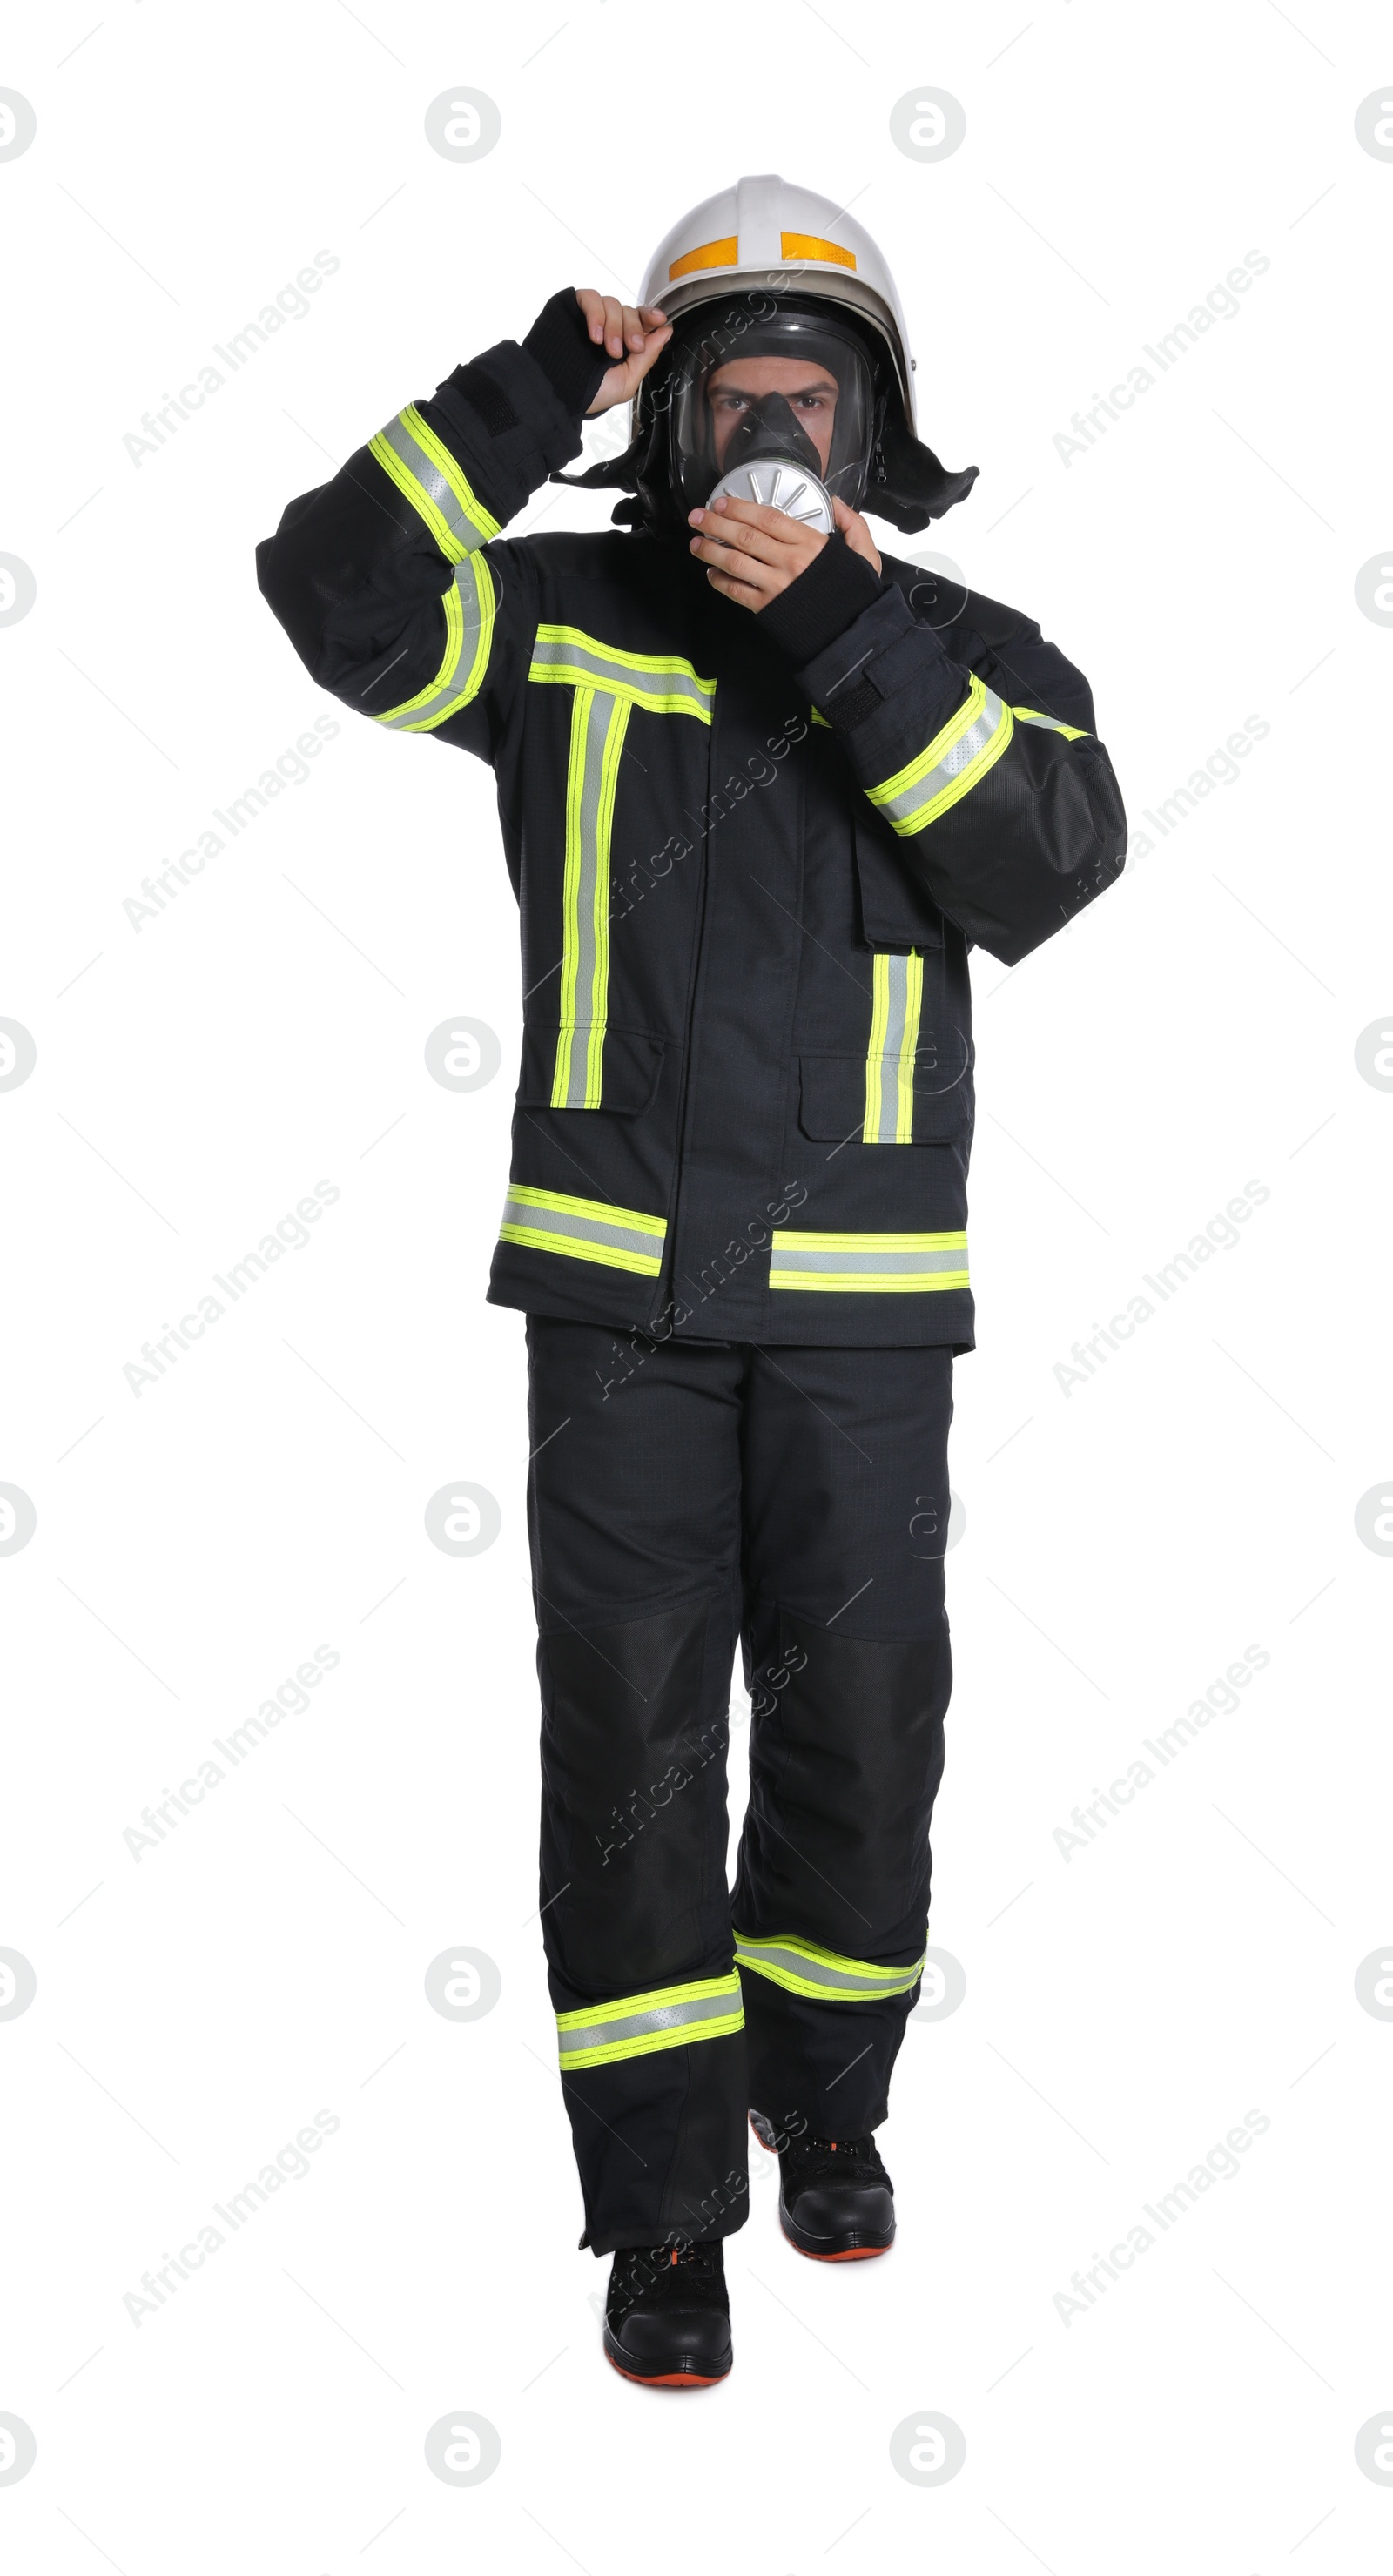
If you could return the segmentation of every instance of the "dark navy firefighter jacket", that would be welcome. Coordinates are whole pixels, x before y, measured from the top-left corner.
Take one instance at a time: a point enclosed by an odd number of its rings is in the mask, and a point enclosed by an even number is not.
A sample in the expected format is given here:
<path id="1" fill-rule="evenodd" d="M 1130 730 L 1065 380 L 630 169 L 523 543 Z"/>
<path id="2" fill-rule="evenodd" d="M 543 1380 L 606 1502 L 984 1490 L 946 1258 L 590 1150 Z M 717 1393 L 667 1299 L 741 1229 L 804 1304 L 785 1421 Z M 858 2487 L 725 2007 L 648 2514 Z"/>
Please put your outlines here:
<path id="1" fill-rule="evenodd" d="M 389 729 L 430 733 L 493 764 L 507 862 L 521 910 L 524 1022 L 512 1168 L 488 1296 L 531 1312 L 706 1340 L 855 1345 L 974 1344 L 965 1221 L 973 1106 L 969 947 L 1013 965 L 1066 923 L 1121 872 L 1126 841 L 1122 805 L 1083 676 L 1020 613 L 886 557 L 882 579 L 838 537 L 758 616 L 713 591 L 683 532 L 500 535 L 540 483 L 580 451 L 580 423 L 606 368 L 569 292 L 552 299 L 525 342 L 502 341 L 396 417 L 327 484 L 293 501 L 257 555 L 260 587 L 316 682 Z"/>

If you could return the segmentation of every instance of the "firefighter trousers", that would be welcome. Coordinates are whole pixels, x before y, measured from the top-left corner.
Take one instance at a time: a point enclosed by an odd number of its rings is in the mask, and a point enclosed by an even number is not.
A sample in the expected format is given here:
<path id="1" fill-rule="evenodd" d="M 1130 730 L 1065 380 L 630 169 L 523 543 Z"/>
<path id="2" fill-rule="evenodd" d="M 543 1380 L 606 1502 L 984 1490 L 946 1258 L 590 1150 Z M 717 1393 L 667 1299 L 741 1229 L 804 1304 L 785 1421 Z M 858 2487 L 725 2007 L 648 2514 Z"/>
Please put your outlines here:
<path id="1" fill-rule="evenodd" d="M 951 1668 L 944 1590 L 952 1356 L 949 1347 L 841 1348 L 666 1341 L 535 1315 L 528 1317 L 532 1465 L 529 1510 L 542 1706 L 541 1916 L 564 2087 L 592 2249 L 728 2235 L 747 2207 L 747 2108 L 791 2134 L 864 2136 L 886 2117 L 889 2077 L 917 1990 L 928 1921 L 931 1809 L 941 1775 Z M 750 1696 L 750 1792 L 733 1891 L 727 1888 L 726 1778 L 732 1674 L 739 1642 Z"/>

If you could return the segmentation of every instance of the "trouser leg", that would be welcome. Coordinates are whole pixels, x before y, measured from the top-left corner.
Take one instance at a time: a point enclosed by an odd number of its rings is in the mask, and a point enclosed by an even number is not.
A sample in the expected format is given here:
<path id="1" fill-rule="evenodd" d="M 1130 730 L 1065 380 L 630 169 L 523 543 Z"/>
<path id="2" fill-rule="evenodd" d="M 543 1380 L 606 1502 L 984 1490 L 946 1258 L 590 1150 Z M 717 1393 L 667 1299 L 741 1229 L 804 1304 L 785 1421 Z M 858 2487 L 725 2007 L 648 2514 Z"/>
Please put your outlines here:
<path id="1" fill-rule="evenodd" d="M 745 1646 L 752 1701 L 750 1801 L 732 1911 L 745 2000 L 752 2105 L 776 2122 L 805 2118 L 819 2135 L 864 2135 L 887 2116 L 889 2077 L 916 1994 L 927 1929 L 931 1810 L 942 1773 L 951 1663 L 943 1587 L 952 1355 L 946 1350 L 781 1350 L 753 1354 L 744 1419 Z"/>
<path id="2" fill-rule="evenodd" d="M 593 2250 L 728 2234 L 743 2221 L 747 2204 L 746 2075 L 740 1981 L 733 1965 L 726 1869 L 726 1761 L 730 1680 L 738 1626 L 740 1353 L 715 1347 L 640 1344 L 619 1364 L 609 1331 L 536 1317 L 528 1319 L 532 1469 L 529 1502 L 542 1704 L 541 1922 L 558 2029 L 561 2074 Z"/>

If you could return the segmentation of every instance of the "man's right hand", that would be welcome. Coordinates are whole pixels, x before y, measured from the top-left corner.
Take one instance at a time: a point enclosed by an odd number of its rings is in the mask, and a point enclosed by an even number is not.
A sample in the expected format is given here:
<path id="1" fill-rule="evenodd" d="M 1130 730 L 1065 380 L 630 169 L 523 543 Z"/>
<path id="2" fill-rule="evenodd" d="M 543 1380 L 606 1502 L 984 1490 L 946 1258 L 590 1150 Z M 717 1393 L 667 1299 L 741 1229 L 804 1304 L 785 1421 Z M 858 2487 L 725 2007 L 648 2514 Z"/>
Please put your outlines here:
<path id="1" fill-rule="evenodd" d="M 586 417 L 593 417 L 620 403 L 628 401 L 671 337 L 671 329 L 659 307 L 630 307 L 593 289 L 577 290 L 577 301 L 586 319 L 591 342 L 618 362 L 609 367 Z"/>

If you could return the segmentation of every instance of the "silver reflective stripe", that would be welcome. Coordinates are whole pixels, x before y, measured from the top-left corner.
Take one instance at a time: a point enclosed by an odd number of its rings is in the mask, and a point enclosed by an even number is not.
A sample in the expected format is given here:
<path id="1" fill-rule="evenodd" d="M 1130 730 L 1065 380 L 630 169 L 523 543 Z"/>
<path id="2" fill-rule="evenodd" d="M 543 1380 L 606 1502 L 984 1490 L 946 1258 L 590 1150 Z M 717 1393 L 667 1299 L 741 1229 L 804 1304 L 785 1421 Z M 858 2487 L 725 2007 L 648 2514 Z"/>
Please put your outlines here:
<path id="1" fill-rule="evenodd" d="M 483 512 L 475 515 L 409 429 L 405 415 L 400 415 L 385 425 L 379 436 L 440 515 L 455 542 L 465 551 L 482 544 L 495 527 Z"/>
<path id="2" fill-rule="evenodd" d="M 912 1142 L 914 1062 L 918 1039 L 922 994 L 922 961 L 917 954 L 879 953 L 873 959 L 873 1011 L 866 1072 L 866 1103 L 861 1140 L 867 1143 Z"/>
<path id="3" fill-rule="evenodd" d="M 908 996 L 908 957 L 892 954 L 885 958 L 886 1006 L 885 1026 L 880 1051 L 879 1117 L 874 1136 L 865 1141 L 895 1142 L 898 1108 L 898 1063 L 903 1042 Z"/>
<path id="4" fill-rule="evenodd" d="M 574 698 L 567 797 L 563 945 L 559 1030 L 551 1099 L 552 1108 L 595 1108 L 601 1104 L 603 1047 L 607 1018 L 609 949 L 608 932 L 610 847 L 617 765 L 630 710 L 628 701 L 611 693 L 577 687 Z"/>
<path id="5" fill-rule="evenodd" d="M 580 764 L 576 839 L 579 847 L 572 849 L 572 832 L 568 829 L 565 941 L 562 994 L 563 1024 L 559 1035 L 552 1107 L 585 1107 L 589 1042 L 594 1019 L 596 939 L 595 908 L 601 770 L 606 739 L 617 710 L 617 701 L 600 693 L 578 690 L 574 702 L 572 762 Z"/>
<path id="6" fill-rule="evenodd" d="M 485 624 L 485 595 L 488 601 L 487 624 L 492 627 L 492 590 L 481 594 L 480 583 L 491 585 L 491 576 L 483 559 L 467 555 L 455 568 L 451 591 L 444 595 L 447 637 L 440 673 L 417 696 L 375 719 L 390 729 L 431 730 L 478 692 L 470 686 Z"/>
<path id="7" fill-rule="evenodd" d="M 981 710 L 931 768 L 898 792 L 882 799 L 878 793 L 874 800 L 894 824 L 905 823 L 932 802 L 985 751 L 1003 722 L 1009 726 L 1010 716 L 999 697 L 983 685 Z"/>
<path id="8" fill-rule="evenodd" d="M 922 1974 L 923 1958 L 905 1967 L 877 1967 L 869 1963 L 844 1961 L 837 1963 L 800 1944 L 750 1940 L 736 1934 L 736 1964 L 789 1985 L 795 1992 L 813 1992 L 839 1998 L 876 1999 L 908 1991 Z"/>
<path id="9" fill-rule="evenodd" d="M 623 653 L 575 629 L 541 626 L 536 633 L 529 678 L 586 684 L 628 697 L 654 712 L 687 712 L 709 722 L 715 681 L 702 682 L 691 664 L 678 657 L 650 657 Z"/>
<path id="10" fill-rule="evenodd" d="M 782 1229 L 774 1234 L 769 1271 L 769 1289 L 795 1293 L 920 1294 L 968 1286 L 966 1235 L 956 1232 L 913 1234 L 846 1233 Z"/>
<path id="11" fill-rule="evenodd" d="M 738 2008 L 738 1998 L 727 1992 L 680 2003 L 668 2004 L 616 2019 L 601 2021 L 582 2027 L 565 2026 L 560 2032 L 560 2048 L 562 2061 L 575 2054 L 657 2034 L 678 2028 L 695 2028 L 706 2022 L 729 2019 Z"/>
<path id="12" fill-rule="evenodd" d="M 730 2034 L 743 2029 L 743 2001 L 739 1972 L 733 1967 L 722 1976 L 642 1993 L 556 2016 L 561 2069 L 595 2067 Z"/>
<path id="13" fill-rule="evenodd" d="M 814 1248 L 806 1244 L 784 1251 L 777 1233 L 770 1272 L 781 1269 L 813 1272 L 887 1274 L 961 1271 L 966 1265 L 962 1246 L 906 1249 L 880 1249 Z"/>
<path id="14" fill-rule="evenodd" d="M 656 1277 L 660 1272 L 667 1220 L 517 1183 L 507 1193 L 500 1234 L 502 1240 Z"/>

